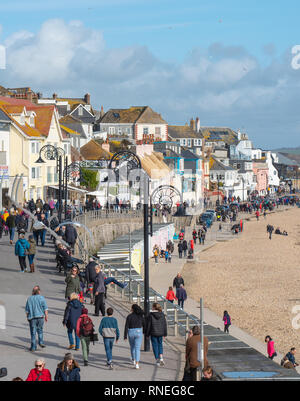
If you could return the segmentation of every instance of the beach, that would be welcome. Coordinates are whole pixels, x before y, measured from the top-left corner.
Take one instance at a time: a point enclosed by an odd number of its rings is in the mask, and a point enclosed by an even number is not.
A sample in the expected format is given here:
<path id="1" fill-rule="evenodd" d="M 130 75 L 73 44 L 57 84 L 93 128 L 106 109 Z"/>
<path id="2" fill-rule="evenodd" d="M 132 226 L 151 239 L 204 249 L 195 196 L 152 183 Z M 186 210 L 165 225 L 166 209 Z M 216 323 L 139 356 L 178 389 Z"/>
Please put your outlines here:
<path id="1" fill-rule="evenodd" d="M 265 219 L 262 215 L 258 222 L 254 219 L 245 222 L 243 233 L 231 241 L 221 242 L 199 254 L 197 258 L 203 262 L 194 264 L 186 263 L 182 272 L 188 296 L 198 301 L 203 296 L 205 306 L 222 317 L 224 309 L 228 311 L 232 319 L 232 323 L 262 341 L 268 334 L 274 339 L 276 348 L 280 353 L 285 353 L 293 346 L 298 347 L 300 329 L 293 328 L 292 323 L 293 318 L 300 325 L 300 316 L 296 319 L 297 313 L 292 313 L 292 308 L 298 305 L 300 309 L 300 210 L 297 206 L 285 211 L 268 214 Z M 288 236 L 278 235 L 273 234 L 271 241 L 266 230 L 267 223 L 272 225 L 288 232 Z"/>

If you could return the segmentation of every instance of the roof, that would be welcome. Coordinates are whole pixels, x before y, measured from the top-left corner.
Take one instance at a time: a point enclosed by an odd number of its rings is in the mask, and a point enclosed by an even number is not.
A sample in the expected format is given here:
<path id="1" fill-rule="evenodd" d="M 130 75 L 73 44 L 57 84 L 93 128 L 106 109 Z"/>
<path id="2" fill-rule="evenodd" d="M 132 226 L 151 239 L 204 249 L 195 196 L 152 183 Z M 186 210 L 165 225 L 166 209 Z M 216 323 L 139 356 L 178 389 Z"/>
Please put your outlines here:
<path id="1" fill-rule="evenodd" d="M 3 108 L 2 110 L 0 106 L 0 122 L 11 122 L 11 120 L 9 116 L 3 111 Z"/>
<path id="2" fill-rule="evenodd" d="M 23 125 L 19 124 L 6 110 L 5 107 L 0 105 L 1 116 L 6 116 L 7 120 L 8 119 L 18 128 L 24 133 L 28 136 L 33 137 L 41 137 L 41 132 L 35 128 L 30 126 L 26 123 Z"/>
<path id="3" fill-rule="evenodd" d="M 199 138 L 199 133 L 196 133 L 189 125 L 183 126 L 175 126 L 169 125 L 168 128 L 168 136 L 175 139 L 180 138 Z"/>
<path id="4" fill-rule="evenodd" d="M 183 157 L 185 159 L 193 159 L 197 160 L 198 159 L 202 159 L 202 156 L 198 155 L 197 155 L 188 149 L 184 147 L 182 147 L 181 150 L 181 157 Z"/>
<path id="5" fill-rule="evenodd" d="M 80 148 L 80 153 L 82 157 L 86 160 L 98 160 L 101 158 L 105 158 L 110 159 L 111 155 L 111 154 L 103 149 L 101 145 L 94 140 L 92 139 L 86 144 Z"/>
<path id="6" fill-rule="evenodd" d="M 210 162 L 210 171 L 218 171 L 222 170 L 227 171 L 235 171 L 237 170 L 233 168 L 229 166 L 228 166 L 214 158 L 215 157 L 211 157 Z"/>
<path id="7" fill-rule="evenodd" d="M 100 123 L 105 123 L 126 124 L 124 123 L 133 124 L 137 123 L 158 124 L 167 124 L 165 120 L 162 119 L 161 115 L 155 112 L 148 106 L 133 106 L 127 109 L 112 109 L 108 110 L 100 120 Z"/>
<path id="8" fill-rule="evenodd" d="M 207 141 L 223 141 L 228 145 L 237 143 L 239 142 L 238 138 L 238 134 L 236 132 L 229 128 L 224 127 L 202 127 L 200 130 L 202 134 Z"/>
<path id="9" fill-rule="evenodd" d="M 150 155 L 144 154 L 144 156 L 140 157 L 141 161 L 142 167 L 151 179 L 160 179 L 165 177 L 170 174 L 171 170 L 168 166 L 163 160 L 163 156 L 162 154 L 157 152 L 154 152 Z"/>

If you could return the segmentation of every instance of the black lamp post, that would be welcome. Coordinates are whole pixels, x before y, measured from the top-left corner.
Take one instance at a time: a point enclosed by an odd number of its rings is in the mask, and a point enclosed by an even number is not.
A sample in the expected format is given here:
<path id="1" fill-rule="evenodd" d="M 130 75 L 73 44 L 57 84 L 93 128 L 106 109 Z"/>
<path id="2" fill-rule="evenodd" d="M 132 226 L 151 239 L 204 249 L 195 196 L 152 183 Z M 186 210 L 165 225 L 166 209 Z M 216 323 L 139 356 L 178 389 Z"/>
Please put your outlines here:
<path id="1" fill-rule="evenodd" d="M 142 169 L 141 161 L 139 157 L 134 153 L 130 151 L 121 151 L 114 154 L 111 159 L 109 163 L 109 168 L 114 170 L 115 173 L 118 180 L 120 180 L 120 172 L 122 171 L 121 166 L 126 163 L 127 175 L 128 180 L 130 170 L 139 170 L 140 174 L 139 175 L 140 177 L 143 173 L 143 179 L 139 178 L 140 186 L 140 196 L 144 193 L 143 205 L 144 225 L 144 310 L 146 321 L 148 317 L 150 312 L 149 287 L 149 177 Z M 148 337 L 144 336 L 144 351 L 150 351 L 150 341 Z"/>
<path id="2" fill-rule="evenodd" d="M 68 190 L 68 183 L 71 178 L 79 177 L 79 182 L 80 180 L 81 174 L 80 163 L 78 162 L 74 162 L 69 165 L 68 164 L 68 157 L 66 157 L 65 160 L 65 167 L 63 172 L 64 184 L 64 195 L 65 201 L 64 210 L 65 220 L 67 217 L 67 210 Z"/>
<path id="3" fill-rule="evenodd" d="M 44 146 L 40 149 L 38 161 L 37 159 L 36 163 L 45 163 L 45 160 L 41 157 L 43 156 L 47 160 L 53 161 L 56 160 L 56 168 L 58 172 L 59 178 L 59 183 L 58 204 L 59 204 L 58 211 L 58 219 L 61 224 L 62 204 L 62 189 L 63 185 L 62 180 L 62 158 L 65 157 L 65 151 L 61 148 L 60 148 L 49 144 Z"/>

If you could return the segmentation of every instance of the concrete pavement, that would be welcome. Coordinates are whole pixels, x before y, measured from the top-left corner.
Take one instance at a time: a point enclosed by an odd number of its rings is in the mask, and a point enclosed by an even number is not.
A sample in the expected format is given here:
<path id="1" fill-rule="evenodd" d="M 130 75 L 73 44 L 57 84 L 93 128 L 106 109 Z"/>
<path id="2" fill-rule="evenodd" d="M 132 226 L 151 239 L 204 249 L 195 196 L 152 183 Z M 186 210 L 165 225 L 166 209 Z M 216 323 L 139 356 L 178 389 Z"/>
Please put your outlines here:
<path id="1" fill-rule="evenodd" d="M 25 380 L 37 357 L 43 357 L 46 361 L 46 366 L 54 376 L 57 365 L 68 351 L 68 339 L 66 329 L 62 326 L 63 315 L 66 304 L 64 297 L 65 286 L 63 274 L 59 274 L 56 270 L 52 243 L 48 238 L 44 247 L 39 246 L 35 260 L 36 270 L 35 274 L 25 273 L 20 273 L 18 259 L 14 254 L 14 246 L 10 245 L 8 237 L 4 236 L 0 242 L 0 304 L 4 304 L 6 311 L 6 330 L 0 329 L 0 367 L 8 367 L 8 376 L 2 380 L 10 380 L 14 377 L 19 376 Z M 114 298 L 110 291 L 105 307 L 112 306 L 119 324 L 121 337 L 119 343 L 113 348 L 114 370 L 110 371 L 106 366 L 106 358 L 102 339 L 90 347 L 90 365 L 84 368 L 81 350 L 72 352 L 80 364 L 82 380 L 113 381 L 170 381 L 179 380 L 181 355 L 167 342 L 164 346 L 164 357 L 166 365 L 163 369 L 155 365 L 152 351 L 141 353 L 140 370 L 135 370 L 130 363 L 130 353 L 128 341 L 123 340 L 125 318 L 129 312 L 129 305 Z M 49 319 L 44 328 L 45 349 L 38 348 L 35 353 L 29 352 L 30 342 L 29 326 L 25 316 L 25 305 L 34 285 L 39 285 L 49 307 Z M 92 317 L 93 307 L 88 303 L 86 304 L 97 331 L 102 317 Z"/>

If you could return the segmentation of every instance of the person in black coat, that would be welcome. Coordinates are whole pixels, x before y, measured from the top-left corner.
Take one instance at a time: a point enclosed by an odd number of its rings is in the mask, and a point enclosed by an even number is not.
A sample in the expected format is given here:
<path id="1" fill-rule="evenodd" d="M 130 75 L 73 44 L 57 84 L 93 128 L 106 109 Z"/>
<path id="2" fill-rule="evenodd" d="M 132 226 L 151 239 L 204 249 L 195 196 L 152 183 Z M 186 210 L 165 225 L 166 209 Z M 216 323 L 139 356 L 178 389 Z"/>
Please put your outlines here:
<path id="1" fill-rule="evenodd" d="M 94 287 L 95 280 L 97 275 L 95 268 L 97 265 L 97 263 L 92 259 L 94 258 L 90 258 L 89 262 L 86 267 L 85 274 L 86 281 L 87 285 L 87 289 L 89 289 L 91 285 L 92 286 Z M 89 303 L 93 304 L 94 302 L 94 293 L 91 291 L 90 290 L 91 302 Z"/>
<path id="2" fill-rule="evenodd" d="M 69 224 L 67 226 L 66 224 L 65 235 L 65 239 L 68 244 L 69 244 L 72 249 L 74 249 L 75 244 L 77 239 L 77 233 L 76 229 L 73 225 Z"/>
<path id="3" fill-rule="evenodd" d="M 64 315 L 63 324 L 63 325 L 67 327 L 67 331 L 70 345 L 68 349 L 73 349 L 74 347 L 73 330 L 75 333 L 75 350 L 79 350 L 80 344 L 80 340 L 76 333 L 77 320 L 78 320 L 82 313 L 82 305 L 78 298 L 78 294 L 74 293 L 73 292 L 70 296 L 70 300 L 67 304 Z"/>
<path id="4" fill-rule="evenodd" d="M 180 273 L 177 273 L 177 276 L 174 278 L 173 283 L 173 287 L 177 288 L 176 289 L 176 298 L 178 298 L 177 293 L 178 289 L 180 288 L 181 284 L 184 286 L 184 281 Z"/>
<path id="5" fill-rule="evenodd" d="M 181 241 L 180 241 L 178 245 L 179 258 L 182 258 L 183 249 L 183 245 Z"/>
<path id="6" fill-rule="evenodd" d="M 80 369 L 78 364 L 74 359 L 72 354 L 71 353 L 67 353 L 64 358 L 64 359 L 57 367 L 54 379 L 54 381 L 80 381 Z"/>
<path id="7" fill-rule="evenodd" d="M 183 249 L 184 257 L 188 256 L 187 255 L 187 251 L 188 247 L 186 239 L 185 241 L 184 239 L 182 245 L 183 243 Z"/>
<path id="8" fill-rule="evenodd" d="M 152 307 L 152 311 L 151 311 L 147 320 L 146 331 L 146 336 L 151 338 L 152 347 L 153 351 L 156 361 L 157 366 L 164 366 L 163 353 L 163 337 L 167 337 L 167 323 L 166 318 L 163 312 L 162 313 L 162 308 L 160 304 L 154 303 Z"/>

